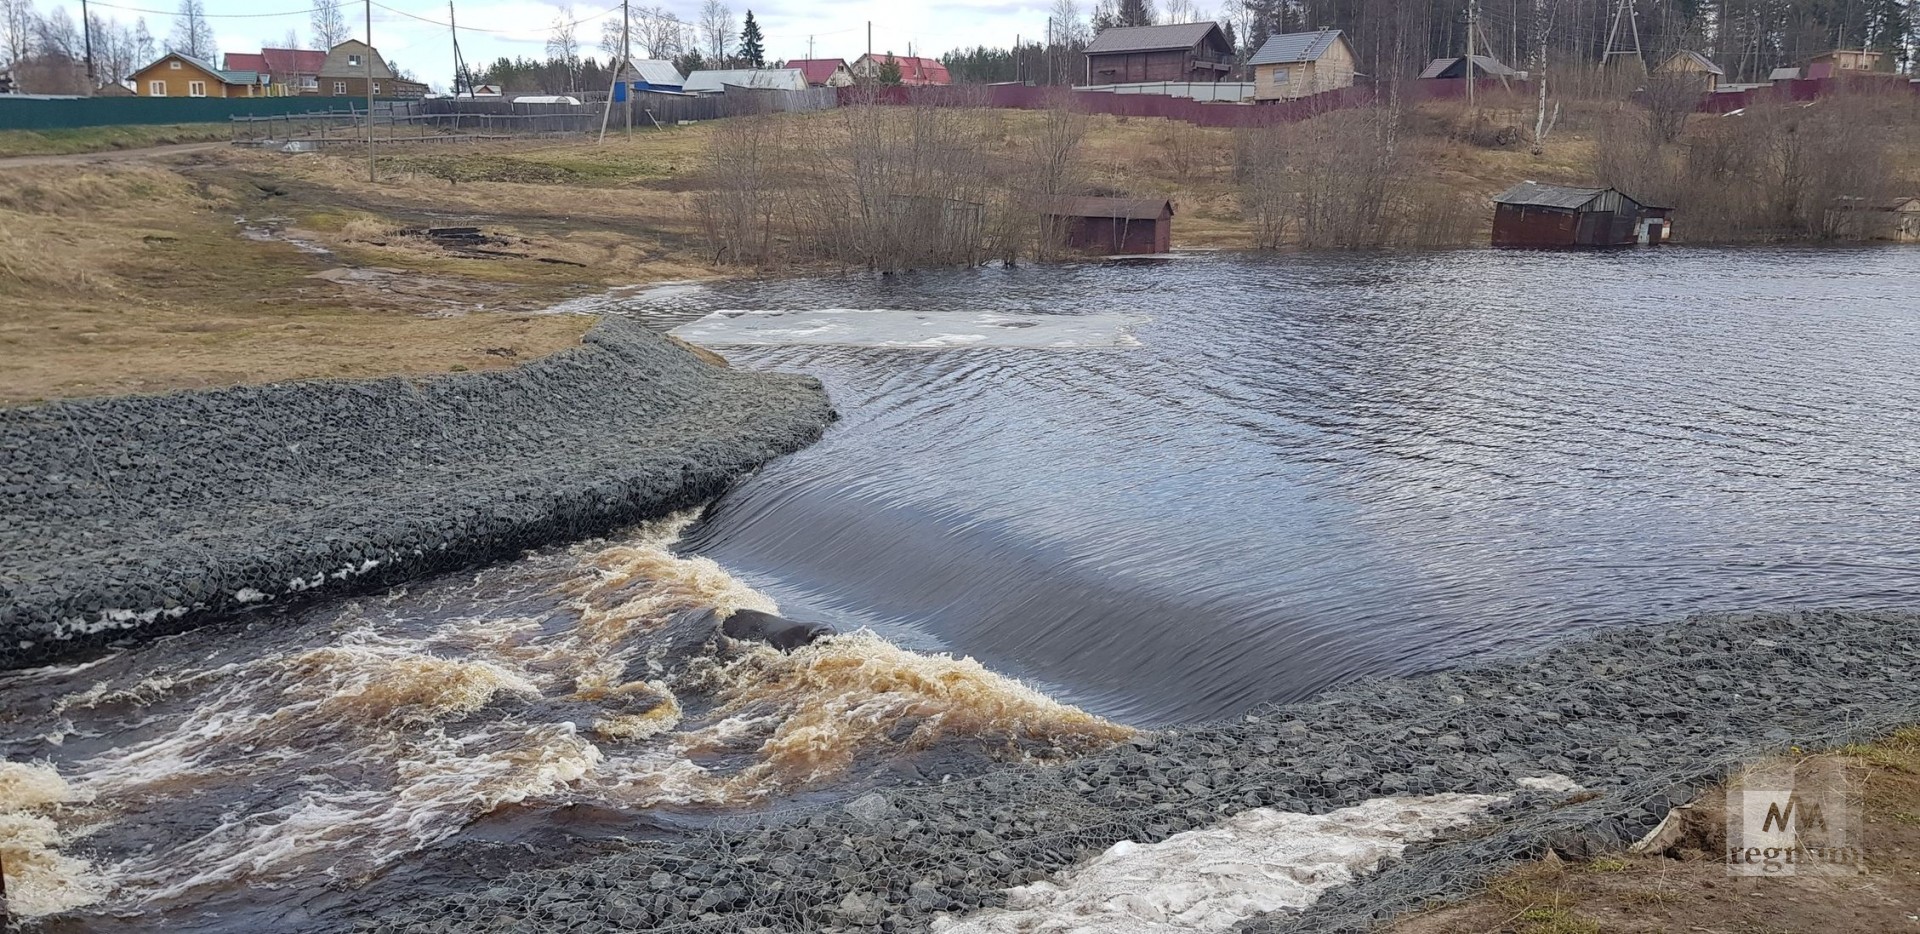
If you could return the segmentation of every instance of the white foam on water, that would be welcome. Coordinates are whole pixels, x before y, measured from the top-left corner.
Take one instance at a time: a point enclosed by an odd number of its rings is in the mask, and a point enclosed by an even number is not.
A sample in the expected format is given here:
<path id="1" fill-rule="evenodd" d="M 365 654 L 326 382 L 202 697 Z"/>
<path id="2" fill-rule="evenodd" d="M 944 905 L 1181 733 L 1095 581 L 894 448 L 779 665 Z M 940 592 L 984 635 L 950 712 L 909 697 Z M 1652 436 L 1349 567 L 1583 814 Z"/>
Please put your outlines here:
<path id="1" fill-rule="evenodd" d="M 1039 349 L 1113 349 L 1140 346 L 1131 330 L 1150 320 L 1143 315 L 1117 313 L 1065 315 L 976 311 L 917 311 L 882 309 L 823 309 L 815 310 L 720 310 L 673 330 L 673 335 L 697 344 L 717 346 L 827 345 L 899 349 L 1010 348 Z"/>
<path id="2" fill-rule="evenodd" d="M 350 606 L 323 645 L 281 651 L 204 670 L 181 666 L 137 680 L 106 678 L 57 700 L 54 713 L 70 718 L 129 715 L 166 705 L 142 738 L 73 763 L 73 792 L 92 799 L 97 818 L 140 819 L 170 801 L 209 793 L 238 798 L 218 819 L 166 843 L 100 866 L 46 863 L 91 900 L 111 891 L 113 911 L 191 900 L 220 887 L 300 885 L 317 877 L 357 878 L 446 839 L 481 816 L 507 805 L 589 804 L 636 809 L 665 805 L 735 806 L 840 776 L 864 754 L 958 739 L 993 750 L 1048 758 L 1096 749 L 1125 739 L 1132 731 L 1065 705 L 968 660 L 905 651 L 866 631 L 832 637 L 787 654 L 756 642 L 706 646 L 680 670 L 653 634 L 685 610 L 779 612 L 776 604 L 706 557 L 675 555 L 669 547 L 698 516 L 697 509 L 643 525 L 618 543 L 587 542 L 556 558 L 555 576 L 533 584 L 560 606 L 553 615 L 495 615 L 483 607 L 408 633 Z M 689 717 L 675 695 L 686 691 L 712 700 L 711 708 Z M 50 854 L 53 829 L 35 815 L 33 845 Z M 731 760 L 729 768 L 710 767 L 718 753 Z"/>
<path id="3" fill-rule="evenodd" d="M 1155 845 L 1122 841 L 1084 864 L 1047 880 L 1007 890 L 1007 907 L 936 920 L 931 928 L 940 934 L 1194 934 L 1225 931 L 1258 914 L 1306 909 L 1331 887 L 1349 883 L 1398 857 L 1407 845 L 1469 823 L 1503 798 L 1481 794 L 1375 799 L 1319 816 L 1266 808 L 1245 811 L 1212 827 L 1181 833 Z"/>

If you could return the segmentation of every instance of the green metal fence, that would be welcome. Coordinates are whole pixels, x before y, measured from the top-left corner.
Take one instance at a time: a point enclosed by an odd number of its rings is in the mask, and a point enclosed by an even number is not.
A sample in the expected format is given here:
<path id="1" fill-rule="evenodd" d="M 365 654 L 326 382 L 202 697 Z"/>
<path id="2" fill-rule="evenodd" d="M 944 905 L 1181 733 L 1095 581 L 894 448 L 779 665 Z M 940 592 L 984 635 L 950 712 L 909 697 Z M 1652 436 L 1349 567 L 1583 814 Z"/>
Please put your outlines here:
<path id="1" fill-rule="evenodd" d="M 115 97 L 53 99 L 0 95 L 0 130 L 40 130 L 122 125 L 146 125 L 223 122 L 234 116 L 270 116 L 356 109 L 364 111 L 367 105 L 363 98 L 309 96 L 242 99 Z"/>

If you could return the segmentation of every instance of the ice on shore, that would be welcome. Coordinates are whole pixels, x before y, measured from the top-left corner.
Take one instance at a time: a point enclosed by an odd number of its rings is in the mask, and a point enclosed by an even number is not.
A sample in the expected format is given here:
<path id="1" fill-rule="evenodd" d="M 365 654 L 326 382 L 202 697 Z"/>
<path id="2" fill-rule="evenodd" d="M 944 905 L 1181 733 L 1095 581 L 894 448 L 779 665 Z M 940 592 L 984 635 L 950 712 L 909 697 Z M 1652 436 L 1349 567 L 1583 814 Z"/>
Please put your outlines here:
<path id="1" fill-rule="evenodd" d="M 1306 909 L 1329 888 L 1354 881 L 1400 855 L 1407 845 L 1466 824 L 1503 799 L 1495 796 L 1451 794 L 1426 797 L 1379 798 L 1320 816 L 1265 808 L 1245 811 L 1213 827 L 1180 833 L 1154 845 L 1123 840 L 1086 863 L 1047 880 L 1007 890 L 1007 907 L 936 920 L 932 929 L 939 934 L 1190 934 L 1225 931 L 1258 914 Z"/>

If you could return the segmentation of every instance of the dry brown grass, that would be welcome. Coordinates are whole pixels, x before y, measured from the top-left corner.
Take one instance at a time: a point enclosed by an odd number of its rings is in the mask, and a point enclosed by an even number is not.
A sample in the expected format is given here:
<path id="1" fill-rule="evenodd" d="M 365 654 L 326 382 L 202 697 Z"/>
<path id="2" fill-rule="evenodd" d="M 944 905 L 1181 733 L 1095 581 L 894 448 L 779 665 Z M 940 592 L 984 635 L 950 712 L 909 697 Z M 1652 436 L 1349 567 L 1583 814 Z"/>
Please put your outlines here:
<path id="1" fill-rule="evenodd" d="M 727 274 L 713 262 L 699 209 L 700 194 L 713 188 L 704 157 L 717 124 L 589 140 L 549 141 L 389 153 L 381 158 L 380 181 L 369 184 L 358 152 L 288 155 L 240 149 L 196 153 L 166 162 L 10 168 L 0 175 L 0 356 L 0 402 L 318 376 L 427 373 L 505 365 L 573 343 L 589 321 L 528 314 L 562 299 L 617 285 Z M 1079 174 L 1098 191 L 1172 197 L 1176 205 L 1175 246 L 1249 248 L 1255 239 L 1233 183 L 1233 133 L 1161 120 L 1095 116 L 1088 119 Z M 1575 118 L 1542 156 L 1454 141 L 1443 111 L 1408 138 L 1425 183 L 1464 212 L 1485 209 L 1484 199 L 1520 178 L 1578 181 L 1592 160 Z M 462 257 L 422 238 L 396 235 L 402 227 L 470 224 L 509 241 L 495 250 L 522 256 Z M 991 144 L 1011 160 L 1025 147 L 1045 114 L 991 110 L 981 120 Z M 279 242 L 243 240 L 238 219 L 273 225 L 333 252 L 322 257 Z"/>
<path id="2" fill-rule="evenodd" d="M 1854 745 L 1812 757 L 1837 761 L 1860 778 L 1865 788 L 1860 839 L 1849 842 L 1866 851 L 1864 872 L 1837 876 L 1810 874 L 1768 877 L 1730 877 L 1724 862 L 1724 789 L 1706 789 L 1693 804 L 1683 842 L 1665 854 L 1601 856 L 1583 863 L 1562 863 L 1556 856 L 1526 866 L 1488 884 L 1486 891 L 1461 903 L 1410 916 L 1386 929 L 1394 934 L 1662 934 L 1679 931 L 1725 932 L 1888 931 L 1911 929 L 1914 905 L 1920 905 L 1920 804 L 1920 728 L 1909 728 L 1875 743 Z"/>

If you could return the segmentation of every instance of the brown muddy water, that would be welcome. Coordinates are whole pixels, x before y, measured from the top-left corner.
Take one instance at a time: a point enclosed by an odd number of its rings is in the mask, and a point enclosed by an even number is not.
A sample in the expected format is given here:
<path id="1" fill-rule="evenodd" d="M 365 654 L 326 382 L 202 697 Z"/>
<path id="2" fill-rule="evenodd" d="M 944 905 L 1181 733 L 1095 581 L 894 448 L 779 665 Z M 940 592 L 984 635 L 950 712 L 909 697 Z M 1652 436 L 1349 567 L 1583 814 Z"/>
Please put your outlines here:
<path id="1" fill-rule="evenodd" d="M 1920 251 L 1889 249 L 1237 258 L 741 283 L 622 291 L 601 304 L 720 348 L 739 366 L 803 370 L 824 378 L 843 417 L 822 442 L 749 477 L 705 513 L 366 598 L 258 614 L 90 660 L 0 676 L 0 837 L 18 909 L 79 911 L 51 930 L 319 931 L 399 901 L 618 845 L 852 794 L 869 785 L 973 772 L 994 761 L 1078 755 L 1145 727 L 1216 718 L 1360 677 L 1411 673 L 1521 651 L 1592 627 L 1664 620 L 1696 611 L 1801 606 L 1894 607 L 1920 603 Z M 713 618 L 739 607 L 828 621 L 850 634 L 792 653 L 705 641 Z"/>

